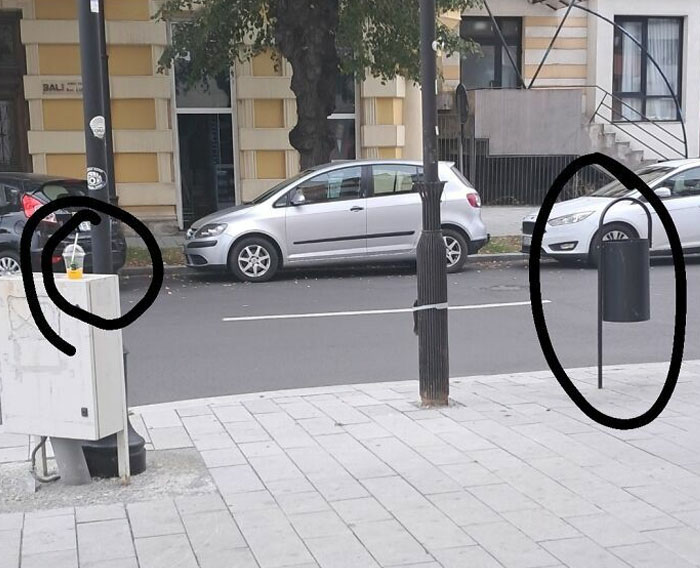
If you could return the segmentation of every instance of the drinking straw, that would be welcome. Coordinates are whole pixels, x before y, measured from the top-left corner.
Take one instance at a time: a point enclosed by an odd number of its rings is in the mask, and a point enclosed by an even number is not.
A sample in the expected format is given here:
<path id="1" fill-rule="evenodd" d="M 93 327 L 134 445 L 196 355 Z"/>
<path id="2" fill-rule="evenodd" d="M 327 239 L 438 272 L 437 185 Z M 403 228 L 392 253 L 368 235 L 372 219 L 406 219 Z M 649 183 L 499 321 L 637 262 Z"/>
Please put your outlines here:
<path id="1" fill-rule="evenodd" d="M 70 265 L 71 267 L 74 263 L 74 260 L 77 247 L 79 234 L 76 232 L 75 240 L 74 242 Z"/>

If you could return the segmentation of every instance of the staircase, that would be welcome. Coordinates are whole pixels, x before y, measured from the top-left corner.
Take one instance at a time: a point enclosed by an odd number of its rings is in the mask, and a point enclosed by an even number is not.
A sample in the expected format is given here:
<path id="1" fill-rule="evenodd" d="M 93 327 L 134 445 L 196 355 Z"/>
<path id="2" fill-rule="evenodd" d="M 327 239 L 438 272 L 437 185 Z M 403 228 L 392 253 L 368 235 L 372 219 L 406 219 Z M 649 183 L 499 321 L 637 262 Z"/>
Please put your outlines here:
<path id="1" fill-rule="evenodd" d="M 591 142 L 591 147 L 592 151 L 604 154 L 622 163 L 631 169 L 636 169 L 640 167 L 658 162 L 662 157 L 651 158 L 644 149 L 640 149 L 632 140 L 625 140 L 621 131 L 602 123 L 592 123 L 588 125 L 588 132 Z"/>

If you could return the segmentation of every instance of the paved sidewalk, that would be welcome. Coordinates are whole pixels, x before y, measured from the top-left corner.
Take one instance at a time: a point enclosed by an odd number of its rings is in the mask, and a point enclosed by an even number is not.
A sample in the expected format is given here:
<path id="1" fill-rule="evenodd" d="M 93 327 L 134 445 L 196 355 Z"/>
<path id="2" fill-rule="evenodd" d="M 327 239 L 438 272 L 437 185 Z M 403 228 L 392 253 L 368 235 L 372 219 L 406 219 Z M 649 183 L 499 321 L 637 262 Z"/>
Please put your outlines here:
<path id="1" fill-rule="evenodd" d="M 120 500 L 87 507 L 79 498 L 58 509 L 38 510 L 31 500 L 21 512 L 0 514 L 0 568 L 25 568 L 194 568 L 301 567 L 346 568 L 397 566 L 417 568 L 513 567 L 700 567 L 700 361 L 687 362 L 673 399 L 661 417 L 644 429 L 626 432 L 609 430 L 591 422 L 571 403 L 549 372 L 453 379 L 450 408 L 419 409 L 416 381 L 282 391 L 135 408 L 134 424 L 150 441 L 149 461 L 170 452 L 187 451 L 200 455 L 214 483 L 203 493 L 168 495 L 126 504 Z M 595 369 L 571 371 L 581 391 L 603 411 L 627 417 L 647 409 L 660 391 L 667 365 L 653 364 L 607 368 L 605 390 L 595 390 Z M 29 452 L 27 438 L 4 435 L 0 437 L 0 479 L 15 471 Z M 35 499 L 61 490 L 60 482 L 43 487 Z M 0 510 L 17 510 L 17 505 L 0 496 Z M 132 479 L 136 490 L 145 475 Z"/>
<path id="2" fill-rule="evenodd" d="M 522 231 L 522 221 L 525 216 L 537 210 L 538 206 L 482 206 L 482 218 L 487 228 L 492 237 L 520 235 Z"/>

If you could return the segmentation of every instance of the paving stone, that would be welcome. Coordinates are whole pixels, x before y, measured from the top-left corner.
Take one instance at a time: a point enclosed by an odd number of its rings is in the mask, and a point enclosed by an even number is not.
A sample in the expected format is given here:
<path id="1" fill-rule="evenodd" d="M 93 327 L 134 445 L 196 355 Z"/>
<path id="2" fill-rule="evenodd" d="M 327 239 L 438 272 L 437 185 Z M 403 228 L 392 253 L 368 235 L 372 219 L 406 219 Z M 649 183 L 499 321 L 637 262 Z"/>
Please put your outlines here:
<path id="1" fill-rule="evenodd" d="M 239 449 L 235 447 L 227 447 L 218 449 L 200 450 L 200 454 L 205 464 L 209 468 L 239 465 L 243 465 L 248 462 Z"/>
<path id="2" fill-rule="evenodd" d="M 254 421 L 253 417 L 248 410 L 241 405 L 233 405 L 231 406 L 212 406 L 211 409 L 213 412 L 219 419 L 222 423 L 237 422 Z"/>
<path id="3" fill-rule="evenodd" d="M 79 523 L 85 523 L 97 521 L 102 521 L 120 519 L 126 519 L 126 512 L 122 504 L 113 504 L 111 505 L 103 505 L 81 506 L 75 508 L 76 522 Z"/>
<path id="4" fill-rule="evenodd" d="M 503 517 L 533 540 L 537 542 L 548 540 L 556 540 L 560 539 L 580 537 L 581 533 L 559 517 L 544 509 L 535 509 L 537 510 L 514 511 L 515 512 L 501 513 Z"/>
<path id="5" fill-rule="evenodd" d="M 229 422 L 224 424 L 225 428 L 237 444 L 270 440 L 270 437 L 261 425 L 254 421 L 249 421 L 247 422 Z"/>
<path id="6" fill-rule="evenodd" d="M 128 520 L 120 519 L 85 523 L 79 524 L 77 528 L 78 546 L 81 568 L 85 568 L 95 563 L 110 560 L 135 557 L 135 553 L 132 541 L 132 537 Z"/>
<path id="7" fill-rule="evenodd" d="M 476 462 L 471 461 L 467 463 L 460 463 L 456 465 L 441 465 L 440 469 L 463 487 L 469 487 L 492 484 L 503 481 L 495 474 Z"/>
<path id="8" fill-rule="evenodd" d="M 324 511 L 320 512 L 316 512 L 288 515 L 290 520 L 296 531 L 303 539 L 346 534 L 350 531 L 344 521 L 333 511 Z"/>
<path id="9" fill-rule="evenodd" d="M 175 410 L 170 410 L 142 411 L 140 414 L 148 429 L 156 429 L 174 427 L 182 427 L 182 422 Z"/>
<path id="10" fill-rule="evenodd" d="M 282 509 L 288 516 L 298 514 L 331 511 L 331 507 L 319 493 L 314 491 L 308 491 L 306 492 L 281 494 L 276 496 L 276 499 Z"/>
<path id="11" fill-rule="evenodd" d="M 8 530 L 0 531 L 0 559 L 4 559 L 8 566 L 8 568 L 14 568 L 19 567 L 20 559 L 20 549 L 22 534 L 20 530 L 14 529 L 16 530 Z"/>
<path id="12" fill-rule="evenodd" d="M 288 456 L 283 454 L 258 457 L 249 457 L 248 460 L 250 464 L 263 483 L 267 483 L 277 481 L 304 477 L 302 473 L 291 460 Z"/>
<path id="13" fill-rule="evenodd" d="M 23 525 L 24 515 L 21 513 L 5 513 L 0 515 L 0 531 L 9 530 L 21 530 Z"/>
<path id="14" fill-rule="evenodd" d="M 231 466 L 212 468 L 209 471 L 217 486 L 225 499 L 232 493 L 239 493 L 260 490 L 264 489 L 263 485 L 253 469 L 248 465 L 241 465 L 239 466 Z"/>
<path id="15" fill-rule="evenodd" d="M 371 497 L 351 499 L 332 502 L 332 506 L 341 518 L 348 524 L 352 524 L 382 520 L 388 520 L 392 518 L 391 514 L 379 504 L 377 500 Z"/>
<path id="16" fill-rule="evenodd" d="M 135 545 L 140 568 L 173 568 L 175 565 L 178 568 L 199 568 L 195 557 L 185 534 L 181 534 L 144 538 L 136 538 Z"/>
<path id="17" fill-rule="evenodd" d="M 692 566 L 697 566 L 697 563 L 691 564 L 667 549 L 660 547 L 655 543 L 638 544 L 614 547 L 609 549 L 610 552 L 617 556 L 630 565 L 636 568 L 658 568 L 662 566 L 671 566 L 674 568 L 689 568 Z"/>
<path id="18" fill-rule="evenodd" d="M 463 547 L 446 549 L 435 551 L 433 554 L 443 568 L 501 568 L 502 564 L 497 561 L 481 547 L 477 545 Z"/>
<path id="19" fill-rule="evenodd" d="M 0 448 L 0 463 L 10 463 L 26 461 L 29 459 L 29 448 L 28 444 L 18 447 Z"/>
<path id="20" fill-rule="evenodd" d="M 319 436 L 315 439 L 326 450 L 352 475 L 357 479 L 394 475 L 395 473 L 390 467 L 348 434 L 337 434 L 333 435 Z"/>
<path id="21" fill-rule="evenodd" d="M 124 558 L 109 560 L 95 562 L 90 564 L 88 568 L 139 568 L 137 559 L 134 555 L 134 557 Z M 83 565 L 81 561 L 81 568 L 83 568 Z"/>
<path id="22" fill-rule="evenodd" d="M 200 451 L 227 449 L 236 449 L 236 445 L 230 435 L 225 431 L 217 431 L 219 432 L 201 433 L 191 433 L 191 438 L 195 447 Z"/>
<path id="23" fill-rule="evenodd" d="M 252 414 L 280 413 L 279 407 L 272 400 L 261 398 L 255 399 L 242 401 L 243 406 Z"/>
<path id="24" fill-rule="evenodd" d="M 690 562 L 696 565 L 700 560 L 700 531 L 687 527 L 683 527 L 644 532 L 646 537 L 647 536 L 661 546 Z"/>
<path id="25" fill-rule="evenodd" d="M 544 542 L 540 544 L 555 557 L 560 560 L 569 568 L 629 568 L 627 564 L 614 555 L 586 537 L 581 537 L 577 538 Z"/>
<path id="26" fill-rule="evenodd" d="M 29 437 L 24 434 L 0 433 L 0 448 L 11 448 L 27 446 L 28 448 L 29 441 Z"/>
<path id="27" fill-rule="evenodd" d="M 486 504 L 495 511 L 501 513 L 530 509 L 536 509 L 540 507 L 536 502 L 521 493 L 508 484 L 503 483 L 490 485 L 471 487 L 466 490 Z"/>
<path id="28" fill-rule="evenodd" d="M 478 544 L 507 568 L 536 568 L 554 565 L 558 563 L 550 554 L 539 545 L 506 521 L 500 522 L 466 526 L 465 530 Z"/>
<path id="29" fill-rule="evenodd" d="M 441 511 L 432 504 L 418 509 L 398 509 L 394 514 L 400 523 L 430 552 L 446 548 L 458 547 L 471 545 L 475 542 Z"/>
<path id="30" fill-rule="evenodd" d="M 285 566 L 292 566 L 308 562 L 313 562 L 313 558 L 281 510 L 277 508 L 271 508 L 263 510 L 242 512 L 236 515 L 236 521 L 250 548 L 262 568 L 273 568 Z"/>
<path id="31" fill-rule="evenodd" d="M 210 494 L 182 496 L 175 498 L 175 504 L 181 516 L 191 515 L 199 513 L 217 511 L 227 511 L 226 505 L 221 497 L 218 493 L 208 493 Z"/>
<path id="32" fill-rule="evenodd" d="M 191 546 L 197 556 L 212 556 L 216 554 L 226 555 L 226 552 L 232 549 L 246 547 L 246 544 L 228 509 L 221 511 L 213 511 L 187 515 L 183 515 L 183 521 Z"/>
<path id="33" fill-rule="evenodd" d="M 305 541 L 308 547 L 317 561 L 321 568 L 378 568 L 379 566 L 369 553 L 353 534 L 346 534 L 323 537 L 306 539 Z"/>
<path id="34" fill-rule="evenodd" d="M 189 406 L 187 407 L 179 408 L 176 410 L 178 414 L 181 418 L 187 417 L 208 415 L 212 414 L 211 409 L 207 406 Z"/>
<path id="35" fill-rule="evenodd" d="M 193 443 L 184 427 L 180 426 L 174 426 L 172 427 L 153 428 L 149 430 L 149 435 L 155 449 L 160 450 L 176 449 L 192 447 Z"/>
<path id="36" fill-rule="evenodd" d="M 315 487 L 304 477 L 296 477 L 292 478 L 269 481 L 266 484 L 267 489 L 275 498 L 279 498 L 280 496 L 298 493 L 307 493 L 316 491 Z"/>
<path id="37" fill-rule="evenodd" d="M 364 546 L 381 565 L 385 566 L 425 562 L 433 559 L 419 542 L 403 527 L 395 520 L 358 523 L 351 528 Z"/>
<path id="38" fill-rule="evenodd" d="M 26 514 L 25 519 L 22 546 L 23 554 L 35 554 L 76 549 L 75 517 L 71 514 L 47 517 L 38 517 L 33 514 Z"/>
<path id="39" fill-rule="evenodd" d="M 78 557 L 76 549 L 59 551 L 36 554 L 23 555 L 21 564 L 22 568 L 78 568 Z"/>
<path id="40" fill-rule="evenodd" d="M 235 515 L 239 513 L 259 510 L 277 507 L 277 503 L 272 495 L 267 490 L 261 490 L 242 493 L 236 493 L 225 496 L 225 500 L 230 509 Z"/>
<path id="41" fill-rule="evenodd" d="M 259 566 L 250 550 L 246 548 L 227 550 L 225 554 L 211 553 L 203 553 L 197 552 L 196 556 L 200 568 L 259 568 Z"/>
<path id="42" fill-rule="evenodd" d="M 171 499 L 160 499 L 162 500 L 134 503 L 127 505 L 128 514 L 134 538 L 139 538 L 160 536 L 184 533 L 184 528 L 181 522 L 180 517 L 174 503 Z"/>

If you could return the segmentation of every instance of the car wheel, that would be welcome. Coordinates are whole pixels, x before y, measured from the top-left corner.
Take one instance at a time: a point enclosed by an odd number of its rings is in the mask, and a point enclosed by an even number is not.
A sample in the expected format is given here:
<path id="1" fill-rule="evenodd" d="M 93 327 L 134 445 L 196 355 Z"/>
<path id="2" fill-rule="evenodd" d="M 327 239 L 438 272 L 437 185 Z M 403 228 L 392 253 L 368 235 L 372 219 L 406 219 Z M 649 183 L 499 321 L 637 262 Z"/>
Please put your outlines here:
<path id="1" fill-rule="evenodd" d="M 246 282 L 262 282 L 270 280 L 277 271 L 279 264 L 279 256 L 274 246 L 269 240 L 259 237 L 249 237 L 238 242 L 231 250 L 229 257 L 229 269 L 240 280 Z"/>
<path id="2" fill-rule="evenodd" d="M 20 264 L 19 255 L 12 251 L 0 251 L 0 276 L 10 276 L 20 274 Z"/>
<path id="3" fill-rule="evenodd" d="M 446 249 L 447 269 L 447 273 L 453 273 L 461 271 L 467 258 L 468 252 L 468 246 L 465 238 L 459 232 L 445 227 L 442 231 Z"/>
<path id="4" fill-rule="evenodd" d="M 589 260 L 592 267 L 597 267 L 599 263 L 601 241 L 612 241 L 629 240 L 633 238 L 638 238 L 638 235 L 632 227 L 623 223 L 611 223 L 603 226 L 602 231 L 594 237 L 589 254 Z"/>

